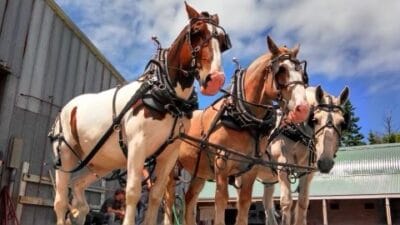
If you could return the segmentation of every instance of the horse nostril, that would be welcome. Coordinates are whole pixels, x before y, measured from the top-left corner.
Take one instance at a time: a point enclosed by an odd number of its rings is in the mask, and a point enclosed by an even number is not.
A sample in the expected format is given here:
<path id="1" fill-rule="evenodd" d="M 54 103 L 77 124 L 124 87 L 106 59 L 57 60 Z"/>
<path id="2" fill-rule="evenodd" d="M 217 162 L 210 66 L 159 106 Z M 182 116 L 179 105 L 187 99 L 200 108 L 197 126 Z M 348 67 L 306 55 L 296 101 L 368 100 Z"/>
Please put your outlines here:
<path id="1" fill-rule="evenodd" d="M 295 108 L 296 111 L 302 113 L 308 113 L 309 109 L 309 108 L 308 104 L 304 103 L 306 104 L 302 103 L 304 104 L 297 105 Z"/>
<path id="2" fill-rule="evenodd" d="M 330 172 L 334 165 L 334 161 L 330 159 L 321 159 L 317 161 L 317 165 L 319 170 L 320 170 L 321 173 L 328 173 Z"/>

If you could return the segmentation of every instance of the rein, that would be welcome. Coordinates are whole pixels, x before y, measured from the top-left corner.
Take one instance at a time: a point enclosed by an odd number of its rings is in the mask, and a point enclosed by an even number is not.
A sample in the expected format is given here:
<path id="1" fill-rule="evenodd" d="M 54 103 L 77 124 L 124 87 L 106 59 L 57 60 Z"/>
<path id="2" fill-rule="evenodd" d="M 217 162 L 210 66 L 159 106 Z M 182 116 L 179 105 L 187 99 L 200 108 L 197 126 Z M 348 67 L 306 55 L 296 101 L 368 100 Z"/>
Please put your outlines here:
<path id="1" fill-rule="evenodd" d="M 201 149 L 215 155 L 221 155 L 222 151 L 226 155 L 222 156 L 227 159 L 239 162 L 265 166 L 268 167 L 276 167 L 280 166 L 285 168 L 300 169 L 313 171 L 316 169 L 313 167 L 305 166 L 301 166 L 294 164 L 281 163 L 277 162 L 263 160 L 263 159 L 250 156 L 238 152 L 233 149 L 217 144 L 209 142 L 205 142 L 207 148 Z M 178 137 L 181 140 L 193 146 L 198 146 L 191 142 L 199 143 L 203 143 L 203 140 L 192 136 L 190 136 L 185 133 L 180 133 Z M 215 150 L 211 149 L 207 147 L 213 147 Z"/>
<path id="2" fill-rule="evenodd" d="M 71 173 L 76 172 L 80 170 L 86 166 L 92 159 L 99 150 L 112 134 L 115 130 L 115 126 L 120 124 L 122 119 L 125 115 L 138 100 L 151 88 L 152 84 L 149 82 L 144 82 L 135 93 L 128 102 L 118 115 L 114 118 L 112 123 L 109 128 L 105 131 L 103 135 L 89 153 L 83 160 L 79 160 L 79 164 L 74 168 L 70 170 L 61 170 L 61 162 L 58 158 L 56 165 L 55 163 L 55 168 L 67 173 Z M 60 139 L 60 135 L 62 138 L 62 127 L 60 127 L 59 137 L 55 136 L 53 132 L 50 132 L 49 137 L 51 141 L 59 140 L 59 145 L 58 143 L 57 150 L 59 154 L 60 152 L 61 141 L 65 143 L 72 150 L 70 146 L 64 138 Z"/>
<path id="3" fill-rule="evenodd" d="M 329 104 L 321 104 L 317 105 L 313 111 L 318 109 L 323 110 L 329 112 L 327 123 L 315 131 L 314 127 L 308 123 L 307 125 L 311 127 L 314 131 L 311 137 L 300 130 L 298 126 L 292 123 L 285 126 L 281 128 L 278 128 L 275 135 L 275 131 L 271 140 L 276 137 L 280 134 L 282 134 L 288 138 L 295 142 L 299 142 L 305 146 L 309 152 L 308 165 L 310 166 L 316 163 L 316 153 L 315 138 L 322 130 L 326 128 L 330 128 L 334 129 L 337 134 L 341 136 L 339 129 L 334 125 L 333 120 L 332 113 L 336 110 L 338 110 L 345 114 L 343 107 L 332 104 L 332 99 L 329 95 Z M 307 171 L 305 172 L 288 174 L 288 179 L 291 183 L 295 183 L 296 179 L 297 179 L 313 171 Z M 315 171 L 318 168 L 313 167 Z M 314 116 L 312 114 L 310 117 Z"/>
<path id="4" fill-rule="evenodd" d="M 294 168 L 310 170 L 315 170 L 315 168 L 308 166 L 309 167 L 298 166 L 294 164 L 284 164 L 276 162 L 266 161 L 259 162 L 260 157 L 253 157 L 245 155 L 223 146 L 211 143 L 207 140 L 214 130 L 219 120 L 226 119 L 221 117 L 226 113 L 240 129 L 249 129 L 256 142 L 256 146 L 255 155 L 258 156 L 259 140 L 262 134 L 268 134 L 275 125 L 276 119 L 276 110 L 280 107 L 277 105 L 269 105 L 252 103 L 245 100 L 244 93 L 244 74 L 246 70 L 242 69 L 241 70 L 239 65 L 233 77 L 231 92 L 223 89 L 219 90 L 225 94 L 225 102 L 224 102 L 214 118 L 207 132 L 203 134 L 201 139 L 196 138 L 183 133 L 181 133 L 179 138 L 200 149 L 198 153 L 196 164 L 192 178 L 197 176 L 198 169 L 202 152 L 203 151 L 216 155 L 224 160 L 232 160 L 245 163 L 249 163 L 250 166 L 245 171 L 241 171 L 234 176 L 239 176 L 251 169 L 253 165 L 259 164 L 273 166 L 281 166 L 288 167 L 290 171 Z M 262 120 L 253 115 L 248 109 L 245 104 L 266 109 L 267 112 Z M 286 88 L 291 85 L 308 85 L 308 79 L 306 75 L 303 75 L 303 81 L 294 81 L 286 84 L 281 88 Z M 283 55 L 275 58 L 275 61 L 286 59 Z M 229 96 L 233 100 L 232 103 L 226 103 L 229 101 L 226 101 Z M 207 148 L 209 147 L 213 147 L 219 150 L 213 151 Z M 229 157 L 232 155 L 237 157 L 235 158 Z M 277 101 L 282 101 L 279 97 Z M 191 142 L 199 143 L 197 145 Z M 224 155 L 220 155 L 223 151 Z M 210 163 L 210 167 L 212 167 L 211 162 Z"/>
<path id="5" fill-rule="evenodd" d="M 63 131 L 60 120 L 58 119 L 60 124 L 58 134 L 55 135 L 54 124 L 48 136 L 51 142 L 58 141 L 57 151 L 60 155 L 60 147 L 63 142 L 79 159 L 79 164 L 74 168 L 70 170 L 62 170 L 59 155 L 55 160 L 54 166 L 55 168 L 67 173 L 73 173 L 78 171 L 85 167 L 92 159 L 112 134 L 114 132 L 119 131 L 119 145 L 125 156 L 127 156 L 127 147 L 124 141 L 121 126 L 121 122 L 126 113 L 140 100 L 142 100 L 144 104 L 146 101 L 146 96 L 156 101 L 162 98 L 168 100 L 168 102 L 159 102 L 160 105 L 164 103 L 162 110 L 169 113 L 175 118 L 171 133 L 167 140 L 159 147 L 153 155 L 146 160 L 147 165 L 155 163 L 155 158 L 162 153 L 166 146 L 176 140 L 173 135 L 177 122 L 178 118 L 187 115 L 197 108 L 197 96 L 194 94 L 191 99 L 187 100 L 181 99 L 177 97 L 175 91 L 170 83 L 168 76 L 160 62 L 166 62 L 161 55 L 165 55 L 168 50 L 160 50 L 158 56 L 158 60 L 153 59 L 149 61 L 146 71 L 139 81 L 142 83 L 139 88 L 127 103 L 118 115 L 116 115 L 115 108 L 115 103 L 119 87 L 117 87 L 113 97 L 113 108 L 112 123 L 88 154 L 83 160 L 81 160 L 74 149 L 65 139 L 63 135 Z M 157 109 L 158 104 L 152 105 L 149 103 L 151 108 L 153 106 Z"/>

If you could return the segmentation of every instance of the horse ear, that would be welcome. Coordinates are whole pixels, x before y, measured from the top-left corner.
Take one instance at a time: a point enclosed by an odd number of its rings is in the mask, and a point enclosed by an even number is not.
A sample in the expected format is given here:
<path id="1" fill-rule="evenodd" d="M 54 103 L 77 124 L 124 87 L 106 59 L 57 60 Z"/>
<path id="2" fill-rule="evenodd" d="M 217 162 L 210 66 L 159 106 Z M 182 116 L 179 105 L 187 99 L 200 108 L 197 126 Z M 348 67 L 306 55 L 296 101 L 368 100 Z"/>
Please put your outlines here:
<path id="1" fill-rule="evenodd" d="M 200 14 L 192 7 L 185 1 L 185 3 L 184 1 L 186 9 L 189 19 L 196 18 L 200 16 Z"/>
<path id="2" fill-rule="evenodd" d="M 267 36 L 267 41 L 268 47 L 270 51 L 273 55 L 278 55 L 279 53 L 280 52 L 278 47 L 274 42 L 270 36 Z"/>
<path id="3" fill-rule="evenodd" d="M 297 57 L 300 47 L 300 44 L 296 44 L 296 45 L 292 50 L 293 56 L 296 57 Z"/>
<path id="4" fill-rule="evenodd" d="M 339 102 L 341 106 L 342 105 L 346 103 L 348 99 L 349 95 L 349 89 L 347 85 L 342 91 L 338 98 L 339 98 Z"/>
<path id="5" fill-rule="evenodd" d="M 219 18 L 217 14 L 213 14 L 215 15 L 211 15 L 211 17 L 212 21 L 213 21 L 217 24 L 219 24 Z"/>
<path id="6" fill-rule="evenodd" d="M 321 86 L 322 85 L 318 85 L 315 91 L 315 96 L 317 103 L 317 104 L 321 104 L 323 99 L 324 93 Z"/>

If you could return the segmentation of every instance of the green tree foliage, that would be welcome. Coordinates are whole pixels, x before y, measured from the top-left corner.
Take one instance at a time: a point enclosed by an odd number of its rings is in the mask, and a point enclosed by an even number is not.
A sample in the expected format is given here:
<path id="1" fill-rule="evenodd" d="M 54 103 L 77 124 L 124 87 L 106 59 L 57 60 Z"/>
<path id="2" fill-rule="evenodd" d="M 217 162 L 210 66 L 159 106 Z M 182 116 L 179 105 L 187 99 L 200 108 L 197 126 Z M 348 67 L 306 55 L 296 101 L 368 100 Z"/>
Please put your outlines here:
<path id="1" fill-rule="evenodd" d="M 368 140 L 369 144 L 379 144 L 383 143 L 382 137 L 378 134 L 376 132 L 370 131 L 369 130 L 368 136 Z"/>
<path id="2" fill-rule="evenodd" d="M 391 111 L 389 111 L 385 116 L 383 119 L 383 124 L 384 130 L 385 130 L 383 134 L 379 134 L 376 132 L 370 131 L 368 135 L 368 140 L 369 144 L 373 144 L 392 143 L 400 143 L 400 132 L 397 131 L 394 127 L 394 125 Z"/>
<path id="3" fill-rule="evenodd" d="M 352 102 L 348 101 L 347 102 L 344 107 L 345 112 L 350 114 L 351 116 L 350 124 L 349 125 L 349 129 L 343 132 L 341 140 L 341 146 L 354 146 L 363 145 L 367 144 L 362 140 L 364 139 L 364 135 L 360 133 L 361 127 L 358 126 L 359 117 L 355 116 L 355 107 L 350 103 Z"/>

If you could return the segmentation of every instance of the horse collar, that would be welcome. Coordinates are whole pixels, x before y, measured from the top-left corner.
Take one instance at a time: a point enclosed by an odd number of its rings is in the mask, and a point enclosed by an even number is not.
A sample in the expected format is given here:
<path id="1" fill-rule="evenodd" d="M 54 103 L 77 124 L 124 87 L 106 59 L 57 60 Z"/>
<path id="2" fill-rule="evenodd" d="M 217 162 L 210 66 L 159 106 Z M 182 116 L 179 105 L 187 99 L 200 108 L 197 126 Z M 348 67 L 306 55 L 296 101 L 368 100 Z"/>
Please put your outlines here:
<path id="1" fill-rule="evenodd" d="M 271 130 L 275 123 L 276 119 L 276 114 L 273 106 L 265 105 L 261 105 L 248 102 L 244 99 L 244 73 L 247 71 L 244 69 L 239 69 L 235 71 L 232 85 L 231 92 L 226 95 L 230 96 L 232 100 L 222 118 L 222 122 L 229 127 L 235 129 L 248 129 L 256 131 L 257 133 L 268 134 Z M 267 109 L 267 113 L 265 114 L 264 118 L 260 119 L 250 113 L 248 109 L 245 104 L 248 104 Z"/>
<path id="2" fill-rule="evenodd" d="M 160 113 L 169 113 L 176 117 L 180 117 L 184 116 L 191 117 L 191 113 L 198 108 L 197 94 L 194 90 L 188 100 L 183 99 L 178 97 L 171 83 L 168 73 L 167 57 L 168 51 L 167 49 L 161 49 L 156 56 L 155 59 L 150 60 L 146 68 L 145 76 L 152 81 L 152 87 L 142 98 L 143 103 L 148 107 Z"/>

